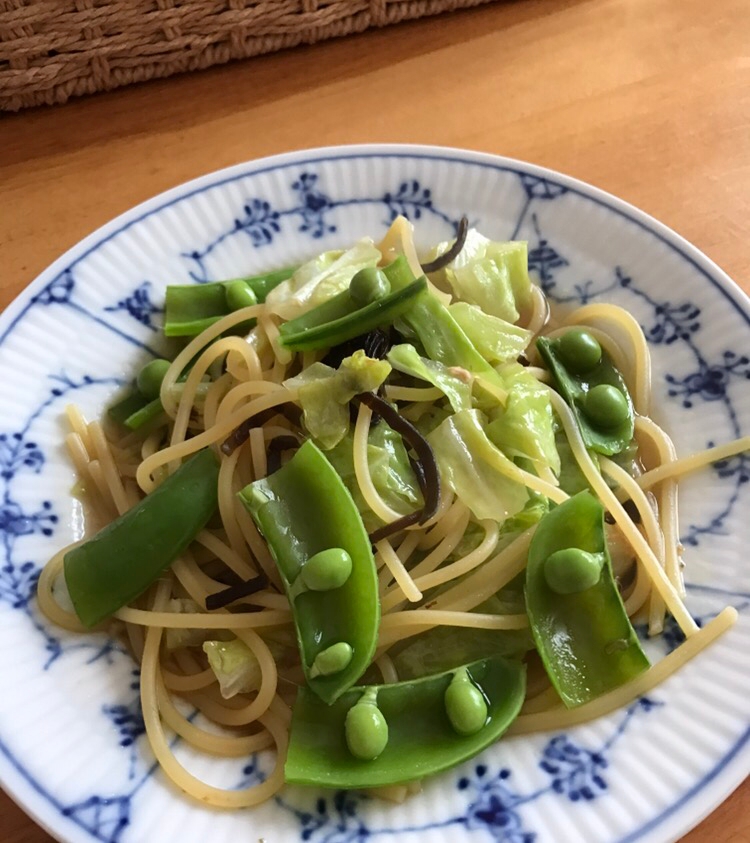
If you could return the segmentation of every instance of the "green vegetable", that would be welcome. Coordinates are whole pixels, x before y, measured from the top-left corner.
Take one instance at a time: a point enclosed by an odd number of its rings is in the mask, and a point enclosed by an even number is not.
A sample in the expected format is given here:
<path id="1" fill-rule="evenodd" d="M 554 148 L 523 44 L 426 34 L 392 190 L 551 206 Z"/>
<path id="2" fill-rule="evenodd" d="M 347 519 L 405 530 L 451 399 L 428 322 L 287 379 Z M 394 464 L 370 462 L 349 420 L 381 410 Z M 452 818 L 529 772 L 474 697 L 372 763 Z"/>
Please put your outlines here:
<path id="1" fill-rule="evenodd" d="M 565 332 L 560 339 L 558 350 L 559 355 L 565 366 L 572 372 L 576 374 L 584 374 L 591 371 L 600 361 L 602 357 L 602 350 L 600 344 L 589 332 L 581 328 L 574 328 Z"/>
<path id="2" fill-rule="evenodd" d="M 256 305 L 259 302 L 252 288 L 244 280 L 238 279 L 225 284 L 225 294 L 226 302 L 229 312 L 232 312 Z"/>
<path id="3" fill-rule="evenodd" d="M 269 544 L 291 602 L 302 664 L 310 689 L 327 703 L 333 702 L 355 682 L 368 666 L 375 648 L 379 623 L 379 606 L 376 571 L 370 543 L 361 518 L 348 491 L 332 466 L 312 441 L 308 439 L 287 464 L 267 478 L 250 483 L 238 494 Z M 351 574 L 341 586 L 325 591 L 305 590 L 298 594 L 296 582 L 306 564 L 319 552 L 341 547 L 349 555 L 352 565 Z M 323 675 L 318 664 L 318 675 L 313 675 L 312 666 L 320 653 L 341 642 L 351 645 L 352 658 L 344 669 L 330 676 Z"/>
<path id="4" fill-rule="evenodd" d="M 108 409 L 108 415 L 114 421 L 127 427 L 131 430 L 136 430 L 160 416 L 164 410 L 159 397 L 162 382 L 171 362 L 167 360 L 157 358 L 144 365 L 138 373 L 134 388 Z"/>
<path id="5" fill-rule="evenodd" d="M 581 592 L 597 584 L 601 576 L 602 567 L 606 560 L 603 553 L 594 554 L 575 547 L 569 547 L 554 552 L 547 558 L 544 568 L 544 574 L 547 584 L 551 590 L 559 594 L 573 594 Z"/>
<path id="6" fill-rule="evenodd" d="M 356 272 L 365 267 L 375 267 L 381 261 L 381 254 L 370 238 L 364 238 L 345 251 L 331 251 L 321 254 L 299 267 L 290 278 L 277 286 L 266 298 L 266 303 L 269 310 L 287 320 L 293 319 L 321 304 L 348 290 L 351 281 Z"/>
<path id="7" fill-rule="evenodd" d="M 418 298 L 426 289 L 426 279 L 420 278 L 403 288 L 360 307 L 347 290 L 298 317 L 280 325 L 280 343 L 289 350 L 298 351 L 333 347 L 383 325 L 389 324 L 409 310 Z"/>
<path id="8" fill-rule="evenodd" d="M 258 661 L 252 650 L 240 639 L 235 638 L 229 641 L 213 640 L 204 642 L 202 648 L 206 655 L 210 666 L 217 678 L 223 699 L 228 699 L 239 693 L 246 693 L 260 689 L 262 674 Z"/>
<path id="9" fill-rule="evenodd" d="M 490 441 L 484 429 L 486 423 L 482 414 L 476 410 L 466 410 L 454 414 L 441 423 L 427 438 L 434 451 L 444 480 L 462 501 L 470 508 L 477 519 L 489 519 L 501 522 L 521 511 L 529 498 L 526 487 L 507 476 L 507 472 L 517 470 L 511 461 Z"/>
<path id="10" fill-rule="evenodd" d="M 149 399 L 137 388 L 130 392 L 122 399 L 107 410 L 108 416 L 114 421 L 125 426 L 129 429 L 135 431 L 158 419 L 166 420 L 163 406 L 159 397 Z M 198 385 L 195 397 L 200 398 L 211 384 L 204 382 Z M 182 378 L 172 388 L 172 392 L 177 392 L 183 387 Z M 151 387 L 152 391 L 155 387 L 155 382 Z"/>
<path id="11" fill-rule="evenodd" d="M 650 667 L 627 615 L 614 579 L 605 539 L 603 506 L 588 492 L 584 491 L 552 509 L 538 525 L 529 549 L 526 577 L 526 607 L 537 648 L 551 681 L 566 706 L 575 707 L 618 687 Z M 563 593 L 575 576 L 558 570 L 570 564 L 571 553 L 557 555 L 572 548 L 593 556 L 600 570 L 599 578 L 583 590 Z M 589 579 L 593 580 L 593 564 L 586 563 Z M 550 587 L 548 577 L 552 574 L 556 588 Z M 576 585 L 586 585 L 585 578 Z"/>
<path id="12" fill-rule="evenodd" d="M 164 409 L 160 399 L 157 398 L 143 405 L 138 409 L 130 414 L 124 421 L 124 425 L 131 430 L 138 430 L 158 418 L 164 413 Z"/>
<path id="13" fill-rule="evenodd" d="M 400 344 L 392 347 L 387 355 L 387 359 L 394 369 L 428 382 L 440 389 L 446 396 L 454 410 L 471 409 L 471 384 L 464 381 L 441 363 L 420 357 L 415 348 L 409 344 Z"/>
<path id="14" fill-rule="evenodd" d="M 562 430 L 557 430 L 555 437 L 555 444 L 561 463 L 559 478 L 559 485 L 562 490 L 571 496 L 581 491 L 590 489 L 589 484 L 578 463 L 574 456 L 567 438 Z M 594 463 L 598 465 L 598 458 L 596 453 L 591 454 Z"/>
<path id="15" fill-rule="evenodd" d="M 639 461 L 639 448 L 637 440 L 633 439 L 627 447 L 617 454 L 613 455 L 610 459 L 616 464 L 625 470 L 632 477 L 636 476 L 642 471 Z M 595 454 L 591 454 L 594 461 L 598 466 L 598 461 Z M 608 483 L 614 482 L 609 478 Z"/>
<path id="16" fill-rule="evenodd" d="M 408 261 L 405 255 L 401 254 L 386 266 L 382 269 L 389 282 L 392 290 L 402 289 L 412 283 L 416 277 L 412 271 Z"/>
<path id="17" fill-rule="evenodd" d="M 527 244 L 523 242 L 493 242 L 472 228 L 468 233 L 464 247 L 454 261 L 442 271 L 443 277 L 452 288 L 456 298 L 473 305 L 477 305 L 484 313 L 512 323 L 518 320 L 520 311 L 531 303 L 531 288 L 528 272 Z M 439 250 L 445 251 L 440 245 Z"/>
<path id="18" fill-rule="evenodd" d="M 149 403 L 149 399 L 145 398 L 137 389 L 130 391 L 121 399 L 116 403 L 110 406 L 107 411 L 108 416 L 114 421 L 120 424 L 125 424 L 126 420 L 134 413 L 139 411 Z"/>
<path id="19" fill-rule="evenodd" d="M 525 612 L 525 571 L 520 573 L 493 595 L 488 598 L 476 607 L 475 611 L 502 615 L 507 614 L 520 614 Z M 533 641 L 529 628 L 519 631 L 528 634 L 528 638 Z M 528 649 L 533 649 L 533 645 Z"/>
<path id="20" fill-rule="evenodd" d="M 587 392 L 583 401 L 583 411 L 591 423 L 600 429 L 607 430 L 621 427 L 629 418 L 630 410 L 627 399 L 621 390 L 609 384 L 600 384 L 593 387 Z"/>
<path id="21" fill-rule="evenodd" d="M 322 651 L 315 657 L 310 672 L 310 676 L 314 678 L 317 676 L 329 676 L 343 671 L 349 664 L 353 656 L 353 650 L 350 644 L 346 642 L 339 642 Z"/>
<path id="22" fill-rule="evenodd" d="M 419 418 L 414 422 L 415 426 L 419 431 L 423 437 L 427 437 L 452 414 L 451 408 L 434 404 L 428 409 L 419 415 Z"/>
<path id="23" fill-rule="evenodd" d="M 582 373 L 569 368 L 565 361 L 564 343 L 566 334 L 557 339 L 539 338 L 536 343 L 539 352 L 554 376 L 557 388 L 573 412 L 587 448 L 604 455 L 618 454 L 630 445 L 634 431 L 634 410 L 624 379 L 605 352 L 601 351 L 599 362 Z M 581 331 L 577 329 L 575 342 L 571 339 L 567 345 L 590 347 L 590 342 L 581 340 Z M 584 364 L 580 361 L 575 365 L 579 367 Z"/>
<path id="24" fill-rule="evenodd" d="M 353 277 L 348 291 L 351 298 L 358 307 L 362 307 L 388 295 L 391 290 L 389 280 L 382 271 L 375 267 L 365 267 L 357 272 Z"/>
<path id="25" fill-rule="evenodd" d="M 345 734 L 347 746 L 354 757 L 364 761 L 371 761 L 377 758 L 387 746 L 389 734 L 387 722 L 377 706 L 377 690 L 373 688 L 367 688 L 357 703 L 347 712 L 345 723 Z"/>
<path id="26" fill-rule="evenodd" d="M 531 333 L 527 330 L 497 317 L 486 313 L 478 307 L 464 302 L 457 302 L 448 308 L 450 314 L 485 360 L 493 365 L 515 361 L 526 348 L 531 338 Z"/>
<path id="27" fill-rule="evenodd" d="M 195 336 L 230 312 L 227 304 L 224 284 L 220 282 L 206 284 L 192 285 L 171 285 L 167 287 L 165 299 L 165 316 L 163 329 L 166 336 Z"/>
<path id="28" fill-rule="evenodd" d="M 520 656 L 535 646 L 529 630 L 494 630 L 439 626 L 407 639 L 398 649 L 388 651 L 400 680 L 417 679 L 426 675 L 447 671 L 458 664 L 463 664 L 494 656 Z M 493 607 L 483 607 L 480 611 L 494 611 Z"/>
<path id="29" fill-rule="evenodd" d="M 161 385 L 165 375 L 170 366 L 170 361 L 163 359 L 155 359 L 143 366 L 137 375 L 136 384 L 139 391 L 143 397 L 152 401 L 159 397 Z"/>
<path id="30" fill-rule="evenodd" d="M 274 290 L 292 276 L 298 270 L 294 267 L 287 267 L 260 274 L 255 276 L 245 277 L 236 280 L 241 280 L 248 286 L 254 295 L 258 303 L 263 303 Z M 229 281 L 224 284 L 232 285 L 233 281 Z"/>
<path id="31" fill-rule="evenodd" d="M 367 451 L 368 467 L 374 486 L 387 505 L 402 516 L 421 506 L 423 501 L 420 489 L 401 436 L 382 419 L 380 423 L 369 429 Z M 325 453 L 327 457 L 349 490 L 368 530 L 372 531 L 383 524 L 372 512 L 363 497 L 354 472 L 352 442 L 352 433 L 348 432 L 336 446 Z"/>
<path id="32" fill-rule="evenodd" d="M 344 359 L 337 370 L 319 362 L 314 363 L 306 368 L 297 376 L 284 382 L 286 387 L 299 389 L 299 400 L 302 407 L 305 427 L 310 434 L 324 450 L 330 449 L 343 439 L 349 428 L 349 403 L 356 394 L 377 390 L 391 372 L 391 366 L 385 361 L 368 358 L 362 350 L 358 350 L 350 357 Z"/>
<path id="33" fill-rule="evenodd" d="M 557 476 L 560 471 L 560 459 L 555 442 L 555 419 L 547 388 L 543 385 L 520 364 L 514 363 L 503 368 L 501 376 L 508 395 L 505 407 L 495 408 L 492 414 L 493 421 L 486 428 L 487 437 L 509 458 L 528 458 L 537 474 L 543 468 L 548 468 Z"/>
<path id="34" fill-rule="evenodd" d="M 312 557 L 303 565 L 299 578 L 303 583 L 306 589 L 316 591 L 326 591 L 341 587 L 347 580 L 351 574 L 352 568 L 352 560 L 347 551 L 342 548 L 329 548 L 319 552 Z"/>
<path id="35" fill-rule="evenodd" d="M 353 688 L 328 707 L 304 686 L 300 689 L 293 711 L 289 748 L 285 769 L 286 780 L 291 783 L 350 789 L 394 784 L 424 777 L 452 767 L 473 756 L 497 739 L 518 715 L 525 693 L 525 667 L 519 663 L 493 656 L 447 672 L 374 688 Z M 452 724 L 446 709 L 445 695 L 456 673 L 463 673 L 486 701 L 486 720 L 479 730 L 468 736 L 460 734 Z M 466 719 L 476 722 L 477 712 Z"/>
<path id="36" fill-rule="evenodd" d="M 488 708 L 487 703 L 482 693 L 472 682 L 465 668 L 456 671 L 451 682 L 446 690 L 444 699 L 446 712 L 453 728 L 459 735 L 468 736 L 475 734 L 483 728 L 487 720 Z"/>
<path id="37" fill-rule="evenodd" d="M 68 551 L 64 560 L 64 573 L 67 587 L 77 615 L 85 626 L 93 627 L 141 594 L 183 551 L 205 525 L 215 510 L 217 503 L 218 460 L 207 448 L 185 462 L 148 496 L 103 529 L 92 539 Z"/>
<path id="38" fill-rule="evenodd" d="M 170 365 L 170 361 L 163 359 L 156 359 L 144 365 L 137 375 L 134 388 L 115 404 L 108 408 L 108 416 L 114 421 L 132 430 L 137 430 L 162 416 L 164 409 L 159 396 L 164 377 Z M 187 370 L 179 378 L 180 383 L 187 378 Z M 202 383 L 198 388 L 198 393 L 208 385 Z"/>
<path id="39" fill-rule="evenodd" d="M 440 363 L 447 367 L 460 367 L 476 375 L 481 375 L 496 384 L 500 385 L 499 377 L 492 367 L 477 350 L 445 306 L 433 295 L 427 293 L 419 298 L 401 320 L 414 334 L 430 359 Z M 384 269 L 394 290 L 402 289 L 412 276 L 406 260 L 402 255 Z"/>
<path id="40" fill-rule="evenodd" d="M 458 367 L 474 375 L 479 375 L 495 386 L 502 387 L 501 380 L 496 371 L 477 350 L 446 307 L 435 296 L 428 292 L 418 300 L 396 325 L 399 331 L 407 337 L 412 336 L 424 350 L 428 358 L 447 367 Z M 401 256 L 383 270 L 391 281 L 392 289 L 398 289 L 408 281 L 412 274 L 405 257 Z M 497 404 L 496 399 L 492 398 L 491 404 Z"/>
<path id="41" fill-rule="evenodd" d="M 164 334 L 169 337 L 195 336 L 220 319 L 235 310 L 265 301 L 269 293 L 293 274 L 295 268 L 286 268 L 250 277 L 210 283 L 185 285 L 171 285 L 167 287 L 165 301 Z M 241 332 L 249 330 L 253 323 L 248 322 L 232 330 Z"/>
<path id="42" fill-rule="evenodd" d="M 500 530 L 500 536 L 505 537 L 517 534 L 538 523 L 547 513 L 550 507 L 550 500 L 542 494 L 528 489 L 528 499 L 522 509 L 513 516 L 502 523 Z M 519 467 L 522 467 L 523 460 L 519 460 Z"/>

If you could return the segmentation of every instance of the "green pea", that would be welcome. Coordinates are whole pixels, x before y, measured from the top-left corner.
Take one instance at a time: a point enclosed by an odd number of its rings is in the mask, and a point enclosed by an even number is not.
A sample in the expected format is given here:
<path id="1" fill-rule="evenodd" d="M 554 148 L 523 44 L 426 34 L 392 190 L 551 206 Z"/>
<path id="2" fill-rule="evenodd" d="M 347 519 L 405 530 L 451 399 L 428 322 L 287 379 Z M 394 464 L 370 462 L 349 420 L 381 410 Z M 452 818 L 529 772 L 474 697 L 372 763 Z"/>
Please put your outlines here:
<path id="1" fill-rule="evenodd" d="M 595 337 L 585 330 L 580 328 L 573 328 L 565 333 L 559 340 L 558 347 L 558 354 L 567 368 L 575 374 L 581 374 L 591 371 L 600 361 L 602 357 L 602 349 Z"/>
<path id="2" fill-rule="evenodd" d="M 350 281 L 349 292 L 350 296 L 357 305 L 364 306 L 384 297 L 390 293 L 391 287 L 389 280 L 381 270 L 375 267 L 365 267 L 357 272 Z"/>
<path id="3" fill-rule="evenodd" d="M 231 312 L 247 307 L 253 306 L 257 304 L 257 298 L 254 292 L 245 281 L 239 279 L 234 281 L 228 282 L 225 286 L 225 296 L 227 305 Z"/>
<path id="4" fill-rule="evenodd" d="M 366 690 L 358 702 L 348 711 L 345 721 L 345 736 L 347 745 L 352 755 L 363 761 L 373 760 L 381 754 L 387 745 L 388 741 L 388 726 L 384 716 L 377 706 L 377 691 L 374 687 Z"/>
<path id="5" fill-rule="evenodd" d="M 353 649 L 349 643 L 345 642 L 339 642 L 330 646 L 319 653 L 314 660 L 309 673 L 310 678 L 333 675 L 345 669 L 349 664 L 353 656 Z"/>
<path id="6" fill-rule="evenodd" d="M 628 419 L 630 410 L 626 396 L 616 387 L 609 384 L 601 384 L 592 388 L 587 392 L 583 402 L 583 410 L 591 422 L 598 427 L 606 429 L 618 427 Z"/>
<path id="7" fill-rule="evenodd" d="M 466 670 L 462 669 L 456 672 L 445 693 L 444 702 L 446 712 L 453 728 L 457 733 L 463 736 L 469 736 L 475 734 L 483 728 L 487 720 L 488 709 L 486 700 L 483 694 L 472 682 Z"/>
<path id="8" fill-rule="evenodd" d="M 341 587 L 348 579 L 352 571 L 352 560 L 348 552 L 342 548 L 333 547 L 319 552 L 306 561 L 300 572 L 300 576 L 305 588 L 314 591 L 328 591 Z"/>
<path id="9" fill-rule="evenodd" d="M 572 547 L 559 550 L 553 553 L 546 559 L 544 567 L 544 576 L 549 587 L 556 593 L 565 595 L 581 592 L 597 584 L 600 578 L 602 569 L 605 559 L 603 553 L 590 553 L 579 548 Z"/>
<path id="10" fill-rule="evenodd" d="M 144 366 L 139 372 L 137 376 L 136 383 L 138 389 L 144 397 L 150 400 L 154 400 L 159 397 L 161 385 L 165 375 L 170 366 L 170 362 L 164 359 L 155 359 Z"/>

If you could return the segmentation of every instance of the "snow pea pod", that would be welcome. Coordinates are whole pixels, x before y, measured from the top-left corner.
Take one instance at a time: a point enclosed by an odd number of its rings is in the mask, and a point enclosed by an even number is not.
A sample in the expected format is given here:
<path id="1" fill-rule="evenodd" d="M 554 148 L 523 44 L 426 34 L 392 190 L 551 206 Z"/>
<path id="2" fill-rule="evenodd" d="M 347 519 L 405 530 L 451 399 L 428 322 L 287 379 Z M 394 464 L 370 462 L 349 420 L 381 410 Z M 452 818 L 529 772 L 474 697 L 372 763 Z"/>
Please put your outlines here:
<path id="1" fill-rule="evenodd" d="M 108 416 L 114 421 L 132 430 L 136 430 L 160 416 L 163 412 L 163 407 L 159 398 L 161 383 L 170 364 L 168 360 L 157 358 L 144 365 L 139 372 L 132 389 L 127 393 L 116 403 L 108 408 Z"/>
<path id="2" fill-rule="evenodd" d="M 151 399 L 146 398 L 139 390 L 133 389 L 107 411 L 110 418 L 132 430 L 136 430 L 160 416 L 163 412 L 163 406 L 159 398 Z"/>
<path id="3" fill-rule="evenodd" d="M 550 511 L 539 524 L 530 545 L 526 573 L 525 599 L 530 624 L 537 648 L 552 683 L 567 707 L 575 707 L 616 688 L 648 668 L 649 662 L 642 650 L 626 612 L 614 579 L 605 539 L 603 506 L 587 491 L 582 491 Z M 599 571 L 592 575 L 595 563 Z"/>
<path id="4" fill-rule="evenodd" d="M 362 519 L 348 490 L 331 464 L 312 441 L 308 439 L 287 464 L 271 475 L 246 486 L 239 495 L 267 542 L 282 578 L 292 607 L 303 668 L 310 688 L 326 703 L 331 703 L 355 683 L 370 663 L 376 644 L 380 614 L 376 571 L 371 546 Z"/>
<path id="5" fill-rule="evenodd" d="M 354 295 L 347 289 L 304 314 L 280 326 L 280 343 L 290 350 L 299 351 L 333 347 L 384 325 L 390 324 L 411 308 L 426 289 L 426 279 L 422 277 L 391 293 L 385 295 L 361 306 L 361 294 Z"/>
<path id="6" fill-rule="evenodd" d="M 186 461 L 155 490 L 88 541 L 71 549 L 64 557 L 64 576 L 76 614 L 87 627 L 94 626 L 137 597 L 177 558 L 209 520 L 217 507 L 218 460 L 211 450 L 205 449 Z"/>
<path id="7" fill-rule="evenodd" d="M 289 749 L 285 769 L 285 780 L 294 783 L 346 789 L 371 787 L 400 783 L 434 774 L 454 766 L 475 755 L 502 735 L 517 716 L 525 696 L 525 667 L 519 662 L 494 656 L 416 680 L 386 685 L 352 688 L 328 706 L 306 688 L 300 688 L 293 710 Z"/>
<path id="8" fill-rule="evenodd" d="M 428 358 L 449 367 L 460 367 L 476 375 L 480 375 L 496 385 L 502 387 L 502 383 L 497 373 L 479 352 L 447 308 L 433 295 L 428 292 L 418 300 L 402 318 L 410 330 L 414 332 L 425 351 Z M 413 276 L 405 256 L 400 256 L 383 270 L 393 289 L 398 290 L 409 284 Z"/>
<path id="9" fill-rule="evenodd" d="M 496 656 L 520 658 L 529 650 L 534 649 L 534 643 L 529 629 L 515 630 L 497 630 L 439 626 L 408 639 L 399 649 L 391 648 L 389 654 L 399 677 L 403 679 L 416 679 L 427 674 L 447 671 L 454 665 Z M 491 611 L 489 606 L 478 611 Z"/>
<path id="10" fill-rule="evenodd" d="M 594 337 L 583 329 L 575 328 L 555 339 L 540 337 L 536 343 L 539 352 L 553 374 L 558 390 L 573 411 L 586 446 L 597 453 L 610 456 L 624 451 L 633 439 L 634 427 L 634 411 L 632 401 L 623 377 Z"/>
<path id="11" fill-rule="evenodd" d="M 195 336 L 224 316 L 241 308 L 264 302 L 269 292 L 292 275 L 296 268 L 290 267 L 255 276 L 210 283 L 168 286 L 166 292 L 164 332 L 166 336 Z M 253 326 L 247 322 L 232 330 L 240 332 Z"/>

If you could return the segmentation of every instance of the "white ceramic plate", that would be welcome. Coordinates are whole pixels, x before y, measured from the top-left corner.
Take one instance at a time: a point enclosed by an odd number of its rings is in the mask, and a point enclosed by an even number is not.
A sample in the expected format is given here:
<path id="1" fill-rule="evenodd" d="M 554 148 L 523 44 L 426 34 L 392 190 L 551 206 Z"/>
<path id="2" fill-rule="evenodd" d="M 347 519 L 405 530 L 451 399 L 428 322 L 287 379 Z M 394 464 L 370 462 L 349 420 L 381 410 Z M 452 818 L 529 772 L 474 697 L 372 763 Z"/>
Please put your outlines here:
<path id="1" fill-rule="evenodd" d="M 734 458 L 685 483 L 681 511 L 691 612 L 702 622 L 730 603 L 741 611 L 736 629 L 642 702 L 569 733 L 504 740 L 470 763 L 426 783 L 424 793 L 396 807 L 351 793 L 325 794 L 292 788 L 257 810 L 225 814 L 205 809 L 176 793 L 153 766 L 138 707 L 137 672 L 129 657 L 104 637 L 67 635 L 41 619 L 32 599 L 35 579 L 45 560 L 80 531 L 80 513 L 69 493 L 74 476 L 63 450 L 62 407 L 72 401 L 94 415 L 156 345 L 165 284 L 232 277 L 292 263 L 366 234 L 379 236 L 398 212 L 414 220 L 421 244 L 447 239 L 462 212 L 489 237 L 528 239 L 531 266 L 550 298 L 571 304 L 602 298 L 624 305 L 640 320 L 653 347 L 656 409 L 682 454 L 750 432 L 749 302 L 714 264 L 668 229 L 625 203 L 570 178 L 519 162 L 468 152 L 423 147 L 357 147 L 307 151 L 240 165 L 181 186 L 134 209 L 90 236 L 57 261 L 14 302 L 0 319 L 0 555 L 0 782 L 37 821 L 65 843 L 194 843 L 248 840 L 354 843 L 373 840 L 527 843 L 667 843 L 678 838 L 726 797 L 750 770 L 750 568 L 747 563 L 750 458 Z M 215 783 L 233 787 L 263 775 L 271 760 L 201 763 L 178 745 L 178 754 Z M 672 626 L 654 653 L 663 654 L 678 641 Z"/>

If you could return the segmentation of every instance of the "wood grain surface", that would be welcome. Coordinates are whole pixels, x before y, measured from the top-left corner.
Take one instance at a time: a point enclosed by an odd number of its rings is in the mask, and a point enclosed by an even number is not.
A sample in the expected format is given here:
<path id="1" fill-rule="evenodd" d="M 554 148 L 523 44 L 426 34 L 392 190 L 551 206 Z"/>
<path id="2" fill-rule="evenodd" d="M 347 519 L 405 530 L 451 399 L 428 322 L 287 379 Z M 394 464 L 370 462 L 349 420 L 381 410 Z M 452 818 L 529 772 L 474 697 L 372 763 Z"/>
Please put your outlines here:
<path id="1" fill-rule="evenodd" d="M 554 168 L 606 189 L 652 214 L 690 240 L 750 292 L 750 4 L 742 0 L 515 0 L 286 52 L 210 70 L 0 118 L 0 306 L 4 307 L 56 257 L 106 221 L 148 197 L 213 169 L 273 153 L 321 145 L 369 142 L 433 143 L 499 153 Z M 748 843 L 750 839 L 750 783 L 746 783 L 684 839 L 684 843 Z M 0 842 L 5 843 L 48 843 L 52 839 L 0 793 Z"/>

